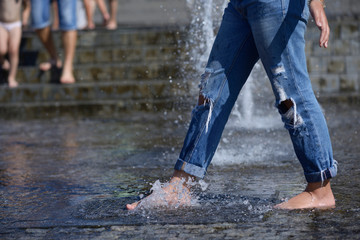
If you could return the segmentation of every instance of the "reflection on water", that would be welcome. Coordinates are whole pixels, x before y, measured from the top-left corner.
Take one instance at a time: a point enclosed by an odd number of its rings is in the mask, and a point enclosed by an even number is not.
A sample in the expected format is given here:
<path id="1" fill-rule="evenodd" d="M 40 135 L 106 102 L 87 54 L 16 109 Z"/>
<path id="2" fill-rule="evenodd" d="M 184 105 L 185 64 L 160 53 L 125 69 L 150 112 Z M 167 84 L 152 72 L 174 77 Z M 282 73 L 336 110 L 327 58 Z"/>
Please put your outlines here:
<path id="1" fill-rule="evenodd" d="M 137 200 L 139 195 L 148 195 L 152 183 L 158 180 L 165 182 L 169 178 L 185 133 L 186 123 L 180 122 L 176 118 L 164 120 L 161 114 L 152 118 L 132 121 L 129 116 L 138 114 L 129 112 L 128 120 L 110 119 L 58 119 L 48 120 L 10 121 L 0 120 L 0 183 L 1 199 L 0 218 L 3 234 L 21 236 L 21 228 L 68 226 L 134 225 L 154 223 L 181 224 L 242 223 L 236 226 L 244 231 L 254 230 L 259 238 L 274 237 L 276 232 L 281 232 L 287 236 L 297 236 L 301 238 L 307 238 L 309 234 L 314 237 L 321 237 L 329 231 L 334 238 L 347 238 L 358 235 L 360 230 L 357 223 L 360 219 L 360 200 L 358 160 L 360 156 L 359 147 L 359 108 L 323 105 L 329 122 L 334 147 L 335 157 L 340 161 L 340 172 L 338 177 L 333 180 L 333 188 L 337 204 L 337 209 L 325 211 L 274 211 L 271 207 L 282 199 L 290 197 L 303 190 L 305 184 L 300 166 L 295 157 L 286 132 L 282 127 L 267 129 L 251 129 L 229 127 L 225 130 L 221 144 L 221 151 L 210 167 L 204 182 L 195 187 L 195 194 L 198 204 L 189 208 L 177 210 L 145 210 L 131 213 L 123 209 L 125 204 Z M 201 190 L 201 185 L 209 185 Z"/>

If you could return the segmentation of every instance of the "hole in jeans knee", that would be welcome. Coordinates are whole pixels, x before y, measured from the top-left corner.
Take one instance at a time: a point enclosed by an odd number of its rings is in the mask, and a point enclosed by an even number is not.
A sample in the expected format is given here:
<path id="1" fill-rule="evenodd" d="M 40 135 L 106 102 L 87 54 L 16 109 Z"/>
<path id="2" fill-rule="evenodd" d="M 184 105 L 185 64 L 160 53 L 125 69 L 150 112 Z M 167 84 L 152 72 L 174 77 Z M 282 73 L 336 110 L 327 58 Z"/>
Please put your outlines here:
<path id="1" fill-rule="evenodd" d="M 286 114 L 284 113 L 288 112 L 289 109 L 294 106 L 294 104 L 292 100 L 291 99 L 287 99 L 283 101 L 279 104 L 278 108 L 281 114 Z"/>
<path id="2" fill-rule="evenodd" d="M 198 103 L 199 107 L 201 105 L 203 105 L 210 102 L 211 101 L 203 96 L 205 95 L 199 94 Z"/>
<path id="3" fill-rule="evenodd" d="M 297 107 L 295 101 L 291 98 L 285 100 L 280 102 L 280 103 L 278 106 L 279 113 L 282 115 L 282 119 L 285 124 L 286 127 L 289 128 L 295 128 L 303 124 L 303 120 L 301 116 L 299 115 L 297 111 Z"/>
<path id="4" fill-rule="evenodd" d="M 206 122 L 206 132 L 208 132 L 209 125 L 214 107 L 216 100 L 219 96 L 221 92 L 222 87 L 227 79 L 226 80 L 225 70 L 218 61 L 212 61 L 205 70 L 204 74 L 202 74 L 201 79 L 200 86 L 199 84 L 200 92 L 198 102 L 198 106 L 194 109 L 196 110 L 204 106 L 204 108 L 208 109 L 208 116 Z"/>

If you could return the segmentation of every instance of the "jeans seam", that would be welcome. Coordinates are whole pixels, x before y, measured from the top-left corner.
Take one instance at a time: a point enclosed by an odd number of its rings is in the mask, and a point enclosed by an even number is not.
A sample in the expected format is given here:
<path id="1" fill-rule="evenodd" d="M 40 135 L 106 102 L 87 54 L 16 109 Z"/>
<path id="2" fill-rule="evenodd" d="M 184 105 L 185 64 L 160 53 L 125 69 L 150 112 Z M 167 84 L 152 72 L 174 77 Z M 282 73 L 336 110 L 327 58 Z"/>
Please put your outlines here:
<path id="1" fill-rule="evenodd" d="M 301 98 L 301 101 L 304 103 L 306 102 L 304 97 L 298 86 L 295 74 L 294 75 L 293 69 L 291 66 L 293 66 L 293 63 L 290 57 L 289 57 L 290 55 L 288 46 L 286 46 L 285 50 L 289 63 L 291 63 L 289 68 L 290 68 L 290 71 L 293 78 L 296 83 L 295 86 L 297 92 Z M 313 120 L 311 114 L 310 115 L 308 109 L 305 103 L 304 106 L 303 108 L 307 115 L 310 119 L 311 124 L 314 125 Z M 314 131 L 316 134 L 316 143 L 320 145 L 321 147 L 321 142 L 319 140 L 319 135 L 317 129 L 313 126 L 312 126 Z M 322 158 L 324 156 L 324 152 L 323 152 L 322 148 L 320 148 Z M 324 168 L 323 163 L 323 161 L 320 161 L 322 170 Z M 308 123 L 304 125 L 306 126 Z M 309 79 L 309 74 L 308 77 Z M 285 23 L 286 25 L 286 22 Z"/>
<path id="2" fill-rule="evenodd" d="M 225 82 L 226 79 L 227 81 L 227 73 L 228 75 L 231 71 L 236 61 L 235 60 L 239 57 L 240 53 L 240 51 L 248 40 L 250 38 L 251 34 L 249 33 L 248 35 L 243 42 L 243 43 L 239 48 L 228 70 L 228 71 L 225 72 L 225 76 L 223 80 L 222 80 L 223 82 L 219 91 L 219 93 L 215 101 L 214 102 L 214 109 L 216 104 L 217 103 L 223 89 Z M 194 151 L 199 142 L 200 137 L 203 135 L 204 130 L 206 126 L 206 124 L 205 124 L 201 127 L 201 131 L 198 135 L 195 141 L 194 147 L 192 149 L 190 154 L 189 155 L 187 163 L 189 163 L 189 162 L 192 157 Z"/>
<path id="3" fill-rule="evenodd" d="M 284 20 L 286 16 L 285 1 L 283 0 L 281 0 L 281 9 L 282 7 L 283 20 Z"/>
<path id="4" fill-rule="evenodd" d="M 248 35 L 241 46 L 239 48 L 236 55 L 235 56 L 232 63 L 229 68 L 229 69 L 225 74 L 225 75 L 230 74 L 231 71 L 234 66 L 235 62 L 235 60 L 239 57 L 240 53 L 240 51 L 243 47 L 245 44 L 249 39 L 251 35 L 251 33 L 248 34 Z"/>

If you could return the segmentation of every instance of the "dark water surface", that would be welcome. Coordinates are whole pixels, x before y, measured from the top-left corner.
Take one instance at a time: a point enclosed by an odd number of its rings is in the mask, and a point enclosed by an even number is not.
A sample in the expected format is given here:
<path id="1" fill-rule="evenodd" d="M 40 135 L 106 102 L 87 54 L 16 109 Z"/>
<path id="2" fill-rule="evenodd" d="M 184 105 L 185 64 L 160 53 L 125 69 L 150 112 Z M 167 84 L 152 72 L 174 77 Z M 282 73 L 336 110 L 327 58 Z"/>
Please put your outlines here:
<path id="1" fill-rule="evenodd" d="M 75 119 L 63 118 L 43 120 L 0 120 L 0 239 L 51 239 L 62 238 L 75 239 L 96 238 L 100 239 L 129 238 L 149 239 L 168 238 L 235 238 L 244 237 L 256 239 L 360 239 L 360 170 L 359 166 L 360 152 L 360 108 L 356 106 L 324 106 L 336 158 L 339 162 L 339 175 L 332 182 L 337 208 L 330 210 L 306 210 L 286 211 L 272 210 L 273 205 L 302 191 L 305 183 L 301 168 L 294 154 L 286 131 L 278 124 L 266 129 L 262 128 L 253 130 L 241 127 L 230 126 L 224 133 L 219 152 L 205 179 L 206 190 L 194 187 L 198 205 L 184 209 L 144 210 L 129 212 L 124 209 L 125 204 L 138 199 L 139 194 L 148 194 L 152 184 L 157 180 L 166 181 L 170 176 L 185 134 L 188 116 L 174 113 L 152 115 L 139 113 L 129 113 L 118 119 L 96 117 Z"/>

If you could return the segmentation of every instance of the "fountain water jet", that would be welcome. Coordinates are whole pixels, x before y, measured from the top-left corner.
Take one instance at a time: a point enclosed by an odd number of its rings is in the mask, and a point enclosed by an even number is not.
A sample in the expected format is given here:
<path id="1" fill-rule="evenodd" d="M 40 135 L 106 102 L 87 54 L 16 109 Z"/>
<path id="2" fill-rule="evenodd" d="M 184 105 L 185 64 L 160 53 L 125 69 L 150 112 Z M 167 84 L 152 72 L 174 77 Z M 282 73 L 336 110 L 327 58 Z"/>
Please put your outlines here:
<path id="1" fill-rule="evenodd" d="M 221 20 L 221 16 L 228 2 L 227 0 L 187 0 L 187 4 L 191 12 L 192 19 L 187 42 L 187 53 L 190 59 L 184 63 L 191 67 L 192 71 L 186 71 L 184 78 L 189 79 L 198 79 L 200 74 L 203 72 L 214 41 L 216 33 L 219 27 Z M 279 118 L 274 111 L 270 103 L 266 99 L 273 99 L 270 90 L 270 85 L 260 63 L 257 63 L 252 72 L 247 82 L 244 86 L 238 100 L 235 105 L 232 114 L 232 120 L 230 126 L 235 126 L 245 128 L 259 128 L 278 127 L 276 123 Z M 197 85 L 198 81 L 192 81 L 191 91 L 195 94 L 198 90 Z M 257 106 L 264 106 L 259 109 L 254 109 L 255 101 Z M 269 87 L 262 87 L 267 84 Z"/>
<path id="2" fill-rule="evenodd" d="M 213 162 L 220 165 L 249 162 L 258 161 L 263 162 L 268 155 L 274 154 L 274 147 L 269 147 L 268 143 L 264 143 L 262 138 L 253 134 L 250 138 L 246 138 L 244 142 L 240 142 L 243 136 L 239 136 L 239 132 L 250 131 L 260 129 L 268 130 L 281 128 L 282 124 L 276 109 L 273 107 L 274 99 L 269 81 L 259 61 L 255 66 L 241 92 L 232 112 Z M 192 19 L 187 42 L 187 47 L 188 61 L 184 63 L 192 69 L 183 74 L 185 79 L 198 79 L 206 65 L 216 33 L 220 25 L 223 12 L 228 2 L 223 0 L 187 0 L 187 4 L 191 12 Z M 191 81 L 190 91 L 195 95 L 198 91 L 198 81 Z M 281 151 L 277 150 L 275 155 L 287 154 L 287 151 Z M 240 149 L 243 148 L 244 152 Z"/>

